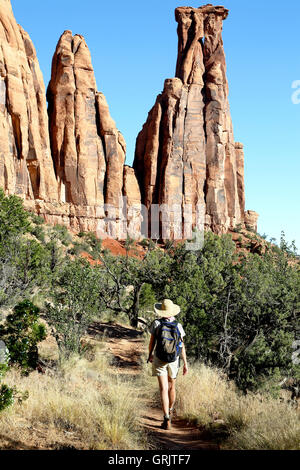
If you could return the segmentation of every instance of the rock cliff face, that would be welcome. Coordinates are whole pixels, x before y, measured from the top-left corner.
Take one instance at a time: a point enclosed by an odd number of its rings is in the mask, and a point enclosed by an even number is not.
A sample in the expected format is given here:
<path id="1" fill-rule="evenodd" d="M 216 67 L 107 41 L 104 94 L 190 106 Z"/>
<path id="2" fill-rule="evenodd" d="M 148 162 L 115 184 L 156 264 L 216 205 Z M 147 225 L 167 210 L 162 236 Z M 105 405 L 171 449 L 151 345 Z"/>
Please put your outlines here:
<path id="1" fill-rule="evenodd" d="M 134 165 L 141 189 L 142 201 L 148 209 L 152 203 L 170 205 L 175 204 L 177 209 L 170 212 L 169 224 L 171 233 L 179 233 L 185 206 L 189 207 L 193 227 L 203 224 L 202 218 L 197 216 L 198 210 L 204 212 L 204 225 L 215 232 L 222 233 L 245 221 L 244 170 L 243 145 L 234 141 L 228 98 L 228 85 L 226 77 L 226 67 L 222 36 L 223 21 L 229 13 L 224 7 L 207 5 L 199 8 L 181 7 L 176 9 L 175 16 L 178 26 L 178 57 L 176 69 L 176 78 L 166 80 L 163 92 L 159 95 L 137 140 Z M 181 215 L 177 208 L 182 207 Z"/>
<path id="2" fill-rule="evenodd" d="M 57 201 L 57 185 L 50 151 L 47 110 L 44 83 L 34 47 L 27 33 L 17 24 L 12 11 L 10 1 L 6 0 L 0 0 L 0 186 L 9 194 L 15 194 L 30 199 Z"/>
<path id="3" fill-rule="evenodd" d="M 0 0 L 0 185 L 7 194 L 16 194 L 24 199 L 25 207 L 43 216 L 47 222 L 63 224 L 76 231 L 92 231 L 103 237 L 126 238 L 127 229 L 138 233 L 140 229 L 140 218 L 138 208 L 140 201 L 138 184 L 133 171 L 125 168 L 126 143 L 112 118 L 104 95 L 98 92 L 89 50 L 82 36 L 72 35 L 71 31 L 65 31 L 59 40 L 53 59 L 51 80 L 47 90 L 48 112 L 47 107 L 45 87 L 34 47 L 27 33 L 16 23 L 9 0 Z M 122 219 L 124 210 L 130 217 L 128 223 Z M 123 197 L 128 194 L 128 202 L 124 208 Z"/>
<path id="4" fill-rule="evenodd" d="M 107 103 L 104 95 L 97 91 L 96 83 L 89 50 L 83 37 L 78 35 L 73 36 L 71 31 L 65 31 L 59 41 L 53 58 L 51 80 L 47 92 L 51 149 L 55 168 L 61 202 L 70 204 L 75 207 L 87 208 L 93 213 L 100 231 L 106 232 L 110 228 L 100 223 L 104 216 L 104 204 L 110 205 L 117 208 L 116 219 L 120 219 L 119 208 L 120 200 L 123 194 L 123 177 L 126 149 L 126 145 L 122 134 L 117 130 L 116 125 L 110 115 Z"/>
<path id="5" fill-rule="evenodd" d="M 103 94 L 97 92 L 96 83 L 89 50 L 82 36 L 77 35 L 73 37 L 71 31 L 66 31 L 60 38 L 53 58 L 52 69 L 52 75 L 47 94 L 49 106 L 50 138 L 52 153 L 62 201 L 85 206 L 101 205 L 105 203 L 118 204 L 118 198 L 122 196 L 123 169 L 125 160 L 126 146 L 124 139 L 111 118 L 106 100 Z"/>
<path id="6" fill-rule="evenodd" d="M 105 97 L 97 88 L 90 53 L 83 37 L 66 30 L 60 38 L 53 58 L 51 80 L 47 89 L 48 111 L 44 83 L 34 47 L 27 33 L 16 23 L 9 0 L 0 0 L 0 185 L 7 194 L 16 194 L 23 198 L 27 208 L 43 216 L 47 222 L 63 224 L 76 231 L 94 231 L 101 237 L 126 238 L 127 233 L 136 237 L 150 225 L 154 217 L 150 210 L 152 205 L 166 205 L 167 238 L 186 238 L 191 234 L 182 227 L 187 219 L 193 227 L 205 225 L 219 234 L 238 224 L 257 225 L 257 214 L 249 210 L 245 215 L 244 174 L 244 157 L 242 144 L 234 142 L 228 99 L 228 87 L 222 37 L 222 24 L 228 13 L 225 8 L 208 5 L 197 9 L 182 7 L 176 9 L 179 43 L 175 78 L 166 80 L 163 92 L 159 95 L 137 140 L 134 169 L 125 165 L 126 144 L 110 114 Z M 144 211 L 141 202 L 147 207 Z"/>

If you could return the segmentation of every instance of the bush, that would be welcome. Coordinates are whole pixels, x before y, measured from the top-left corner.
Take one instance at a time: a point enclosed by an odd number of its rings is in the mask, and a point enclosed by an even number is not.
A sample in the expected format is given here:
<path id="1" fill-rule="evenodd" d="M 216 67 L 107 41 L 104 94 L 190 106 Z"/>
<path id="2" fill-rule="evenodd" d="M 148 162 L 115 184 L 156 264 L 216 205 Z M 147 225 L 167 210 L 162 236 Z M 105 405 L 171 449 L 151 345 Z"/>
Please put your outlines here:
<path id="1" fill-rule="evenodd" d="M 52 235 L 62 242 L 62 244 L 67 247 L 68 246 L 72 243 L 72 237 L 65 226 L 57 224 L 52 229 Z"/>
<path id="2" fill-rule="evenodd" d="M 89 253 L 90 251 L 89 247 L 90 248 L 88 244 L 75 242 L 71 248 L 69 248 L 68 253 L 69 254 L 73 256 L 79 256 L 82 252 L 86 252 Z"/>
<path id="3" fill-rule="evenodd" d="M 47 320 L 52 329 L 53 334 L 56 340 L 60 354 L 60 358 L 68 357 L 73 353 L 82 353 L 81 338 L 85 333 L 94 315 L 99 315 L 99 295 L 97 289 L 97 285 L 96 270 L 83 260 L 67 260 L 65 265 L 59 274 L 58 280 L 54 283 L 51 302 L 47 302 Z"/>
<path id="4" fill-rule="evenodd" d="M 40 242 L 44 243 L 45 241 L 45 232 L 43 226 L 39 225 L 34 225 L 31 229 L 30 231 L 32 235 L 36 237 Z"/>
<path id="5" fill-rule="evenodd" d="M 13 389 L 9 388 L 6 384 L 1 384 L 1 380 L 4 376 L 8 369 L 8 364 L 7 366 L 6 358 L 3 358 L 0 360 L 4 362 L 2 364 L 0 361 L 0 412 L 4 410 L 4 409 L 12 404 L 13 400 Z"/>
<path id="6" fill-rule="evenodd" d="M 6 197 L 3 190 L 0 188 L 0 249 L 2 248 L 10 242 L 17 236 L 26 232 L 29 231 L 30 227 L 29 213 L 24 210 L 22 200 L 16 196 L 10 196 Z"/>
<path id="7" fill-rule="evenodd" d="M 300 300 L 300 271 L 294 261 L 293 249 L 282 241 L 281 248 L 275 247 L 261 256 L 250 253 L 237 259 L 234 245 L 227 236 L 219 237 L 211 233 L 206 233 L 204 248 L 196 254 L 188 253 L 178 249 L 174 252 L 174 262 L 169 282 L 165 289 L 165 295 L 181 306 L 182 318 L 187 334 L 186 339 L 188 350 L 193 356 L 222 368 L 233 379 L 243 391 L 262 389 L 275 393 L 284 377 L 297 377 L 299 373 L 299 365 L 292 364 L 292 345 L 296 338 L 297 325 Z"/>
<path id="8" fill-rule="evenodd" d="M 89 253 L 94 259 L 98 258 L 102 250 L 102 240 L 97 238 L 95 234 L 91 232 L 87 232 L 82 235 L 81 238 L 84 238 L 84 242 L 82 245 L 83 249 Z"/>
<path id="9" fill-rule="evenodd" d="M 11 364 L 18 364 L 22 369 L 24 373 L 28 373 L 31 369 L 35 369 L 37 367 L 38 357 L 38 351 L 37 344 L 46 338 L 46 327 L 39 322 L 39 309 L 28 300 L 26 300 L 16 305 L 12 314 L 8 316 L 3 326 L 0 326 L 0 335 L 4 340 L 9 351 L 9 359 Z"/>
<path id="10" fill-rule="evenodd" d="M 123 314 L 127 315 L 132 327 L 137 327 L 140 310 L 141 306 L 140 302 L 142 299 L 142 306 L 149 301 L 149 294 L 152 302 L 153 298 L 162 294 L 165 285 L 168 280 L 171 261 L 170 256 L 162 250 L 149 248 L 142 261 L 133 256 L 121 256 L 114 256 L 106 252 L 102 252 L 100 259 L 101 263 L 97 268 L 99 275 L 99 282 L 98 287 L 99 293 L 106 309 L 117 314 Z M 152 293 L 149 292 L 149 287 L 144 288 L 145 284 L 151 286 Z M 142 291 L 148 289 L 148 293 Z M 148 300 L 144 296 L 146 293 Z"/>
<path id="11" fill-rule="evenodd" d="M 13 388 L 11 388 L 4 384 L 3 383 L 0 387 L 0 412 L 4 410 L 6 408 L 10 406 L 14 403 L 14 392 Z"/>
<path id="12" fill-rule="evenodd" d="M 237 233 L 241 233 L 242 229 L 243 229 L 243 225 L 242 224 L 238 224 L 233 230 L 233 232 Z"/>
<path id="13" fill-rule="evenodd" d="M 145 283 L 142 288 L 141 290 L 140 299 L 140 307 L 142 310 L 149 309 L 153 309 L 153 306 L 156 301 L 156 296 L 153 288 L 151 284 Z"/>
<path id="14" fill-rule="evenodd" d="M 0 408 L 0 412 L 13 404 L 16 398 L 18 399 L 19 403 L 28 398 L 28 393 L 19 393 L 16 387 L 10 387 L 6 384 L 0 383 Z M 5 344 L 1 339 L 0 344 L 0 382 L 1 380 L 9 369 L 8 365 L 9 361 L 9 354 Z"/>
<path id="15" fill-rule="evenodd" d="M 30 217 L 33 223 L 36 225 L 40 226 L 45 224 L 45 219 L 42 217 L 34 213 L 30 213 Z"/>
<path id="16" fill-rule="evenodd" d="M 30 295 L 35 288 L 49 283 L 50 258 L 47 248 L 40 242 L 27 236 L 34 233 L 39 239 L 43 240 L 43 233 L 39 231 L 42 227 L 38 218 L 29 213 L 24 210 L 21 199 L 15 196 L 6 197 L 1 189 L 0 191 L 0 308 L 9 307 L 18 303 L 21 299 Z M 38 225 L 31 225 L 31 221 L 38 222 Z"/>

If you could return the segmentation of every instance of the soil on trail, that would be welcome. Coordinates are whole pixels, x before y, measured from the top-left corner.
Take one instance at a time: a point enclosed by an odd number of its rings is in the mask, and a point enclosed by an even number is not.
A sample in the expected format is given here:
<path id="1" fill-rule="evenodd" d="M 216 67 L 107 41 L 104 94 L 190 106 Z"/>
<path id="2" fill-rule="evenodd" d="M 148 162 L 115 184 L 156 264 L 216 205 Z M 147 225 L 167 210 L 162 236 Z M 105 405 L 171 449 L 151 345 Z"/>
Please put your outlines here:
<path id="1" fill-rule="evenodd" d="M 205 439 L 204 434 L 196 427 L 183 420 L 173 417 L 172 424 L 172 429 L 168 431 L 161 429 L 162 417 L 162 411 L 160 406 L 156 403 L 154 398 L 143 397 L 144 414 L 141 419 L 141 424 L 145 429 L 150 439 L 151 447 L 156 450 L 219 450 L 218 445 Z M 89 331 L 90 334 L 95 334 L 104 333 L 108 351 L 113 355 L 114 359 L 113 364 L 116 369 L 117 373 L 124 375 L 139 376 L 141 372 L 141 357 L 145 350 L 145 344 L 142 332 L 129 327 L 125 327 L 118 324 L 97 324 L 94 330 Z"/>

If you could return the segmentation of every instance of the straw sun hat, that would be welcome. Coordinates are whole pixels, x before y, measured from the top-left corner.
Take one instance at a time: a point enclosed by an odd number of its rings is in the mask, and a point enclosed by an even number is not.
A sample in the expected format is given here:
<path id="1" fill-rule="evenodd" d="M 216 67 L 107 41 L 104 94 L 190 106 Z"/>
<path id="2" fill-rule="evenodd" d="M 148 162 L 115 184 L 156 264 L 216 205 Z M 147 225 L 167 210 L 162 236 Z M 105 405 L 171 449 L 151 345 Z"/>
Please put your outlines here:
<path id="1" fill-rule="evenodd" d="M 156 303 L 154 306 L 155 313 L 160 317 L 163 318 L 167 318 L 178 315 L 180 312 L 180 306 L 179 306 L 175 304 L 169 299 L 165 299 L 160 303 Z"/>

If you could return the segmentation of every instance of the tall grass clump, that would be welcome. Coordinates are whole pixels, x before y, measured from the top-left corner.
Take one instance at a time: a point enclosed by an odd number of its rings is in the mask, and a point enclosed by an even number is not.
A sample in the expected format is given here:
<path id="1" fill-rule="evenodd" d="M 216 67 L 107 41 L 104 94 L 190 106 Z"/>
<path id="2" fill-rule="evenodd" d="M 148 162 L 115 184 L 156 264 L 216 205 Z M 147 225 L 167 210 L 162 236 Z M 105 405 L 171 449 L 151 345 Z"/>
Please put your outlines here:
<path id="1" fill-rule="evenodd" d="M 32 435 L 32 429 L 47 429 L 43 442 L 44 448 L 62 448 L 70 446 L 80 449 L 96 450 L 141 449 L 145 448 L 146 442 L 138 423 L 140 412 L 139 397 L 136 389 L 132 383 L 123 381 L 115 374 L 111 374 L 109 361 L 103 353 L 97 353 L 91 362 L 86 359 L 73 356 L 63 363 L 58 371 L 52 372 L 48 370 L 44 375 L 35 371 L 27 377 L 21 376 L 18 370 L 12 369 L 7 376 L 7 383 L 29 392 L 29 399 L 20 406 L 17 405 L 0 414 L 0 421 L 1 435 L 16 442 L 22 443 L 26 441 L 33 442 Z M 66 436 L 70 437 L 72 444 L 65 444 Z"/>
<path id="2" fill-rule="evenodd" d="M 276 399 L 266 395 L 250 393 L 243 395 L 236 387 L 220 370 L 196 363 L 192 366 L 188 375 L 184 377 L 178 377 L 177 414 L 181 417 L 194 422 L 209 432 L 212 438 L 219 440 L 223 448 L 242 450 L 300 450 L 300 415 L 296 407 L 280 398 Z"/>

